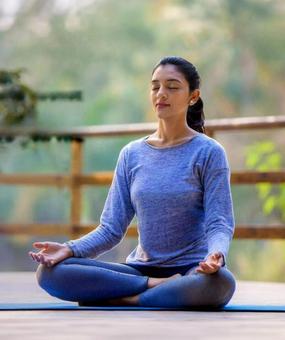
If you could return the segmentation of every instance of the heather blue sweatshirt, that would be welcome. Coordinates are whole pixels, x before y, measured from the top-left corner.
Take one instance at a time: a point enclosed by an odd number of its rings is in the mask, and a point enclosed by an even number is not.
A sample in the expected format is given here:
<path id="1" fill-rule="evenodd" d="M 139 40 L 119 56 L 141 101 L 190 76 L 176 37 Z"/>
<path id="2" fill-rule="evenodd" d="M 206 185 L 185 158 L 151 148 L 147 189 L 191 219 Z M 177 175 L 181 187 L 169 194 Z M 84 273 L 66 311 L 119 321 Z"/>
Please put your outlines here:
<path id="1" fill-rule="evenodd" d="M 116 166 L 113 179 L 100 219 L 100 224 L 95 230 L 76 240 L 65 242 L 73 251 L 75 257 L 96 257 L 117 245 L 123 238 L 135 214 L 138 222 L 138 246 L 126 257 L 126 263 L 141 265 L 169 267 L 195 264 L 204 259 L 210 253 L 220 251 L 226 257 L 234 229 L 234 222 L 230 184 L 230 173 L 228 161 L 223 147 L 215 140 L 203 134 L 198 134 L 186 142 L 177 145 L 165 147 L 157 147 L 149 144 L 147 140 L 148 136 L 132 141 L 122 148 Z"/>

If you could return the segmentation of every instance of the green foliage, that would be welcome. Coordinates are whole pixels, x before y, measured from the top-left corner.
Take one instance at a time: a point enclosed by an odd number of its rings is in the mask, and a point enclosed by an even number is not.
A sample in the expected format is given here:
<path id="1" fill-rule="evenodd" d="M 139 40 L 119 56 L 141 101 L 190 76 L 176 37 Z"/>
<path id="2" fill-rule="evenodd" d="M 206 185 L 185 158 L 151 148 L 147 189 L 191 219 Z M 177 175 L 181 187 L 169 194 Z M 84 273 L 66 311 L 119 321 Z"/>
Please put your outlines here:
<path id="1" fill-rule="evenodd" d="M 49 100 L 53 101 L 58 100 L 82 100 L 82 95 L 81 91 L 61 92 L 57 91 L 46 93 L 38 93 L 22 82 L 21 76 L 23 69 L 18 70 L 11 71 L 5 70 L 0 70 L 0 125 L 12 125 L 26 123 L 30 125 L 34 125 L 37 112 L 36 107 L 37 109 L 38 100 Z"/>
<path id="2" fill-rule="evenodd" d="M 18 70 L 11 71 L 5 70 L 0 70 L 0 125 L 9 125 L 22 122 L 28 120 L 30 124 L 34 121 L 36 115 L 36 111 L 37 97 L 35 92 L 20 80 L 23 69 Z"/>
<path id="3" fill-rule="evenodd" d="M 246 155 L 246 165 L 248 169 L 260 171 L 276 171 L 281 170 L 284 161 L 281 154 L 277 149 L 275 144 L 271 141 L 267 141 L 269 140 L 255 143 L 251 145 L 247 148 Z M 280 215 L 281 219 L 285 222 L 285 184 L 278 185 L 277 189 L 273 185 L 269 183 L 260 183 L 256 185 L 256 187 L 259 197 L 262 201 L 263 207 L 263 213 L 267 216 L 274 213 Z"/>

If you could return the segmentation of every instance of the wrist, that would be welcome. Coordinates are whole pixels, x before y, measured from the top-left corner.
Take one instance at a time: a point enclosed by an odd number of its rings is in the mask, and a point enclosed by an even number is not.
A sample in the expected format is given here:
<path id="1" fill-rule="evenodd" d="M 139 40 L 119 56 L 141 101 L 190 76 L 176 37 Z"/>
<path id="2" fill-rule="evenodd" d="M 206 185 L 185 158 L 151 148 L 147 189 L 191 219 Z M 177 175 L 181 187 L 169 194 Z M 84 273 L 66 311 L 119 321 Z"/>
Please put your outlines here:
<path id="1" fill-rule="evenodd" d="M 218 254 L 220 255 L 221 259 L 221 265 L 224 266 L 225 264 L 225 257 L 223 253 L 219 251 Z"/>
<path id="2" fill-rule="evenodd" d="M 208 253 L 208 255 L 206 257 L 206 261 L 209 257 L 210 258 L 213 256 L 218 255 L 220 259 L 221 266 L 224 266 L 226 262 L 225 261 L 225 254 L 224 256 L 223 252 L 219 251 L 214 251 L 210 253 Z"/>
<path id="3" fill-rule="evenodd" d="M 64 243 L 64 246 L 68 256 L 70 257 L 74 256 L 73 250 L 69 246 L 68 244 Z"/>

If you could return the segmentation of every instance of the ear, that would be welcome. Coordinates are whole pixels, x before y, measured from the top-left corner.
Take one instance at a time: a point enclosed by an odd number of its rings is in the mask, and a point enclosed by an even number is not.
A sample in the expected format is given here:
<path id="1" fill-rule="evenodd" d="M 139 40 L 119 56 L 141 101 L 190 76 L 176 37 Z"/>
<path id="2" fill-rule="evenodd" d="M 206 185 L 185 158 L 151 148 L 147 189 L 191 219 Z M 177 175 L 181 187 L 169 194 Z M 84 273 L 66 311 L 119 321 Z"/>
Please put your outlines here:
<path id="1" fill-rule="evenodd" d="M 189 106 L 191 106 L 195 104 L 198 100 L 200 96 L 200 91 L 199 89 L 195 89 L 195 90 L 191 92 L 189 99 Z"/>

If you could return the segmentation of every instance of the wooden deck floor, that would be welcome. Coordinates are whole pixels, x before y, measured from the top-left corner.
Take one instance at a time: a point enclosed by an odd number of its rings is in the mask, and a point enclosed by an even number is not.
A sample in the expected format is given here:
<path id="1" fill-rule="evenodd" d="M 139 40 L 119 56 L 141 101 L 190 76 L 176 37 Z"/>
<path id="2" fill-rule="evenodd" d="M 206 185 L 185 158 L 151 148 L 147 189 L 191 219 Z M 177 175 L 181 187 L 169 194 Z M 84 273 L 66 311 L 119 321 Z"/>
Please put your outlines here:
<path id="1" fill-rule="evenodd" d="M 59 339 L 63 340 L 73 338 L 77 340 L 84 339 L 96 340 L 107 339 L 131 339 L 135 340 L 146 339 L 189 339 L 202 340 L 206 339 L 221 340 L 252 339 L 285 339 L 285 313 L 249 313 L 215 312 L 155 311 L 4 311 L 0 312 L 0 339 Z M 38 287 L 35 280 L 34 273 L 24 272 L 17 272 L 13 273 L 0 273 L 0 302 L 53 302 L 60 301 L 48 295 Z M 285 305 L 285 284 L 281 283 L 238 282 L 236 294 L 231 302 L 242 304 L 274 304 Z"/>

